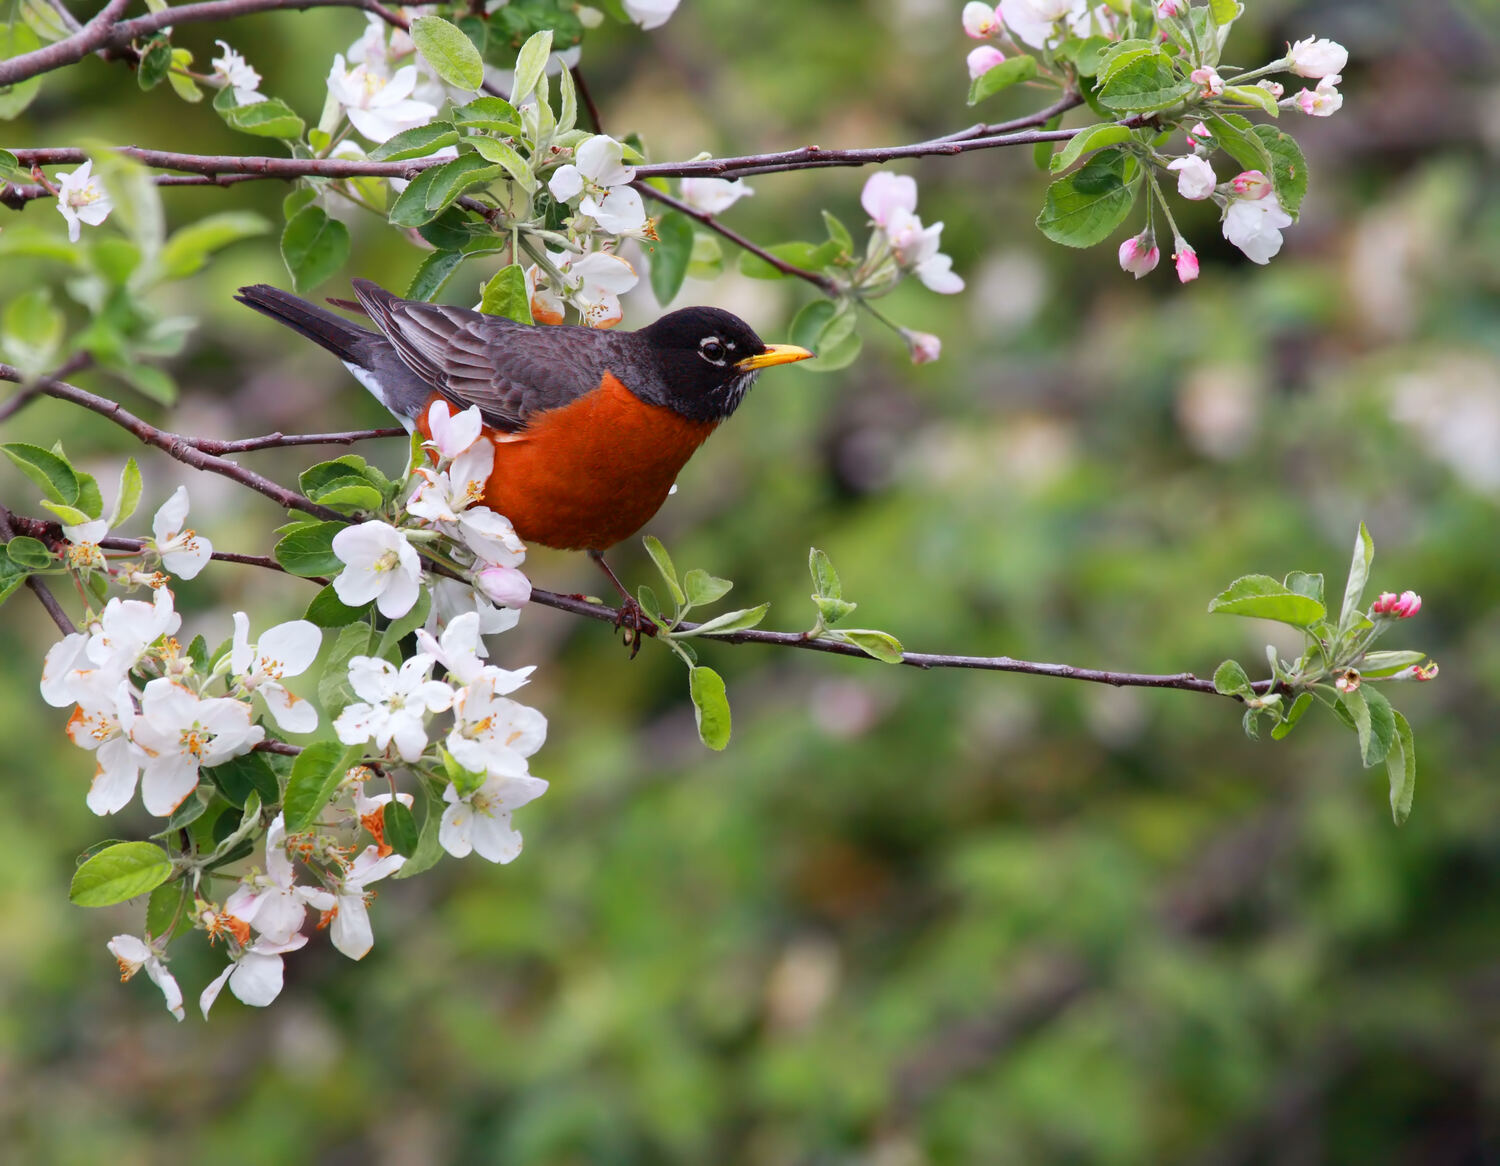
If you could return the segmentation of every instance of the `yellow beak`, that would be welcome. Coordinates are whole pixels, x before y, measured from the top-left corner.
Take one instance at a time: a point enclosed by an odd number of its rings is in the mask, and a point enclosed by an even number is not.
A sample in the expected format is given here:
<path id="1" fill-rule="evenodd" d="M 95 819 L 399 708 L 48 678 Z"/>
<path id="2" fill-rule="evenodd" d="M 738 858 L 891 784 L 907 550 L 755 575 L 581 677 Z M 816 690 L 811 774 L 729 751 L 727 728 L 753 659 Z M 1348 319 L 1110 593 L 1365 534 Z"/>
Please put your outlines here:
<path id="1" fill-rule="evenodd" d="M 743 371 L 752 371 L 771 366 L 813 358 L 816 354 L 800 346 L 771 344 L 764 352 L 750 356 L 736 362 L 734 367 Z"/>

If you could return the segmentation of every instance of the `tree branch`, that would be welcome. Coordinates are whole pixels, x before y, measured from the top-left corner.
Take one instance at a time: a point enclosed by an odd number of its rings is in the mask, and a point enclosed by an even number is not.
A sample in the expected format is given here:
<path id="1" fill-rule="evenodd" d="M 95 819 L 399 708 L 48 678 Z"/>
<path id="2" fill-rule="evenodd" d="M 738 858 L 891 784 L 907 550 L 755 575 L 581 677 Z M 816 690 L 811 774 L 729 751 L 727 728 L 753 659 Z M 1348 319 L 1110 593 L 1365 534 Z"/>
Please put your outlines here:
<path id="1" fill-rule="evenodd" d="M 131 0 L 108 0 L 104 8 L 76 33 L 52 44 L 0 62 L 0 88 L 11 86 L 43 73 L 72 64 L 108 44 L 119 27 L 118 20 Z"/>
<path id="2" fill-rule="evenodd" d="M 29 575 L 26 580 L 26 585 L 36 596 L 59 629 L 65 635 L 77 632 L 77 627 L 68 616 L 57 599 L 39 578 L 34 575 Z M 0 504 L 0 537 L 7 543 L 15 536 L 15 529 L 12 523 L 12 513 L 4 506 Z"/>

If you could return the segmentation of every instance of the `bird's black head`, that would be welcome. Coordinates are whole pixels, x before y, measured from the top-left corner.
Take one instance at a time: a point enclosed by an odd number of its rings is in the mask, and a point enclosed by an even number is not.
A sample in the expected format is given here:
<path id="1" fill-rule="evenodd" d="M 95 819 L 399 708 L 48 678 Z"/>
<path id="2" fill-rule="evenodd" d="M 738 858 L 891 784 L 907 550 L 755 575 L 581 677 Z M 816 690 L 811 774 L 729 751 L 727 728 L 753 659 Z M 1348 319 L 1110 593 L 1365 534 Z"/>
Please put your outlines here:
<path id="1" fill-rule="evenodd" d="M 746 322 L 729 312 L 714 307 L 690 307 L 667 314 L 637 333 L 646 345 L 647 357 L 659 375 L 659 383 L 649 398 L 693 420 L 719 422 L 733 413 L 763 367 L 808 358 L 815 354 L 791 345 L 766 345 Z"/>

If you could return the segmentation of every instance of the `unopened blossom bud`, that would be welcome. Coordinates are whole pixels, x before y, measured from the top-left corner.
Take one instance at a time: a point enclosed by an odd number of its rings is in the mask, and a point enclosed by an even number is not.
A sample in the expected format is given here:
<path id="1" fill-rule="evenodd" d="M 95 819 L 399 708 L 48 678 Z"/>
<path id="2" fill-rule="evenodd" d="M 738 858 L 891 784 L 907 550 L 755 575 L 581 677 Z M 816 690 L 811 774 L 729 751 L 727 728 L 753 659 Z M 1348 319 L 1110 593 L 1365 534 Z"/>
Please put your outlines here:
<path id="1" fill-rule="evenodd" d="M 1341 77 L 1336 74 L 1321 79 L 1315 90 L 1301 89 L 1294 99 L 1297 107 L 1308 116 L 1327 117 L 1338 111 L 1342 107 L 1343 97 L 1335 86 L 1341 81 Z"/>
<path id="2" fill-rule="evenodd" d="M 1389 592 L 1381 593 L 1371 607 L 1371 613 L 1389 615 L 1399 618 L 1410 618 L 1419 612 L 1422 602 L 1420 596 L 1413 591 L 1408 590 L 1398 595 Z"/>
<path id="3" fill-rule="evenodd" d="M 1155 269 L 1159 261 L 1159 250 L 1155 242 L 1153 234 L 1149 228 L 1136 236 L 1126 240 L 1120 245 L 1118 257 L 1121 269 L 1139 279 Z"/>
<path id="4" fill-rule="evenodd" d="M 1219 97 L 1224 92 L 1225 84 L 1223 80 L 1214 68 L 1208 66 L 1204 66 L 1192 71 L 1189 75 L 1189 80 L 1199 86 L 1203 97 Z"/>
<path id="5" fill-rule="evenodd" d="M 1190 128 L 1187 136 L 1189 145 L 1195 148 L 1208 146 L 1212 141 L 1212 133 L 1203 122 L 1199 122 Z"/>
<path id="6" fill-rule="evenodd" d="M 1199 275 L 1199 261 L 1194 249 L 1184 241 L 1178 240 L 1177 248 L 1174 257 L 1177 274 L 1180 282 L 1185 284 L 1196 280 Z"/>
<path id="7" fill-rule="evenodd" d="M 1003 53 L 992 46 L 985 45 L 972 50 L 967 57 L 968 68 L 971 79 L 977 79 L 993 68 L 1004 62 L 1005 58 Z"/>
<path id="8" fill-rule="evenodd" d="M 1000 24 L 999 13 L 995 7 L 976 0 L 971 0 L 962 10 L 962 25 L 966 35 L 974 39 L 987 39 L 994 34 Z"/>
<path id="9" fill-rule="evenodd" d="M 1264 79 L 1256 83 L 1260 87 L 1267 91 L 1273 98 L 1277 100 L 1281 99 L 1285 91 L 1284 86 L 1278 82 L 1268 79 Z"/>
<path id="10" fill-rule="evenodd" d="M 1183 198 L 1191 200 L 1201 200 L 1209 198 L 1213 193 L 1217 184 L 1217 179 L 1212 167 L 1206 159 L 1195 155 L 1189 155 L 1174 160 L 1168 165 L 1167 169 L 1178 173 L 1178 192 Z"/>
<path id="11" fill-rule="evenodd" d="M 1273 187 L 1271 180 L 1262 172 L 1258 170 L 1242 171 L 1231 180 L 1231 185 L 1237 196 L 1249 199 L 1261 199 L 1272 193 Z"/>
<path id="12" fill-rule="evenodd" d="M 902 336 L 907 343 L 912 363 L 917 365 L 934 362 L 941 357 L 942 340 L 934 334 L 903 329 Z"/>
<path id="13" fill-rule="evenodd" d="M 1155 7 L 1155 12 L 1158 19 L 1163 20 L 1180 16 L 1185 5 L 1181 0 L 1159 0 Z"/>
<path id="14" fill-rule="evenodd" d="M 1342 72 L 1348 61 L 1348 50 L 1341 45 L 1329 39 L 1315 39 L 1310 37 L 1290 45 L 1285 59 L 1288 69 L 1299 76 L 1314 78 L 1321 78 Z"/>
<path id="15" fill-rule="evenodd" d="M 486 568 L 478 574 L 475 580 L 478 589 L 491 601 L 502 606 L 516 608 L 524 605 L 530 600 L 532 587 L 526 575 L 517 568 L 495 565 Z"/>
<path id="16" fill-rule="evenodd" d="M 1424 665 L 1413 666 L 1412 672 L 1415 679 L 1422 682 L 1430 681 L 1438 675 L 1439 667 L 1435 661 L 1430 661 Z"/>

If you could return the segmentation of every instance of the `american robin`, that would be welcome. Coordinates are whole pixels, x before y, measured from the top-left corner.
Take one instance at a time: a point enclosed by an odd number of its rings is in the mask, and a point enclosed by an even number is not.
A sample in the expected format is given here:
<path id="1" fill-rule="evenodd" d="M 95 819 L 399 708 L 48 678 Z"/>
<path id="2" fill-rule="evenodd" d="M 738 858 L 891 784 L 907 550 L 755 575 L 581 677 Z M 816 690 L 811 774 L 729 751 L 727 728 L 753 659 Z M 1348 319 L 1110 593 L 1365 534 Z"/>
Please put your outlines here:
<path id="1" fill-rule="evenodd" d="M 567 325 L 533 326 L 456 307 L 402 299 L 366 280 L 355 279 L 354 294 L 379 331 L 364 329 L 319 306 L 265 284 L 243 287 L 236 299 L 311 339 L 340 358 L 353 375 L 410 430 L 428 437 L 427 408 L 439 398 L 461 411 L 477 404 L 496 454 L 484 504 L 509 518 L 522 539 L 555 548 L 587 550 L 619 585 L 600 552 L 637 532 L 660 508 L 684 464 L 717 426 L 734 412 L 761 369 L 814 356 L 800 346 L 764 344 L 749 325 L 727 310 L 693 306 L 669 313 L 639 331 L 607 331 Z"/>

